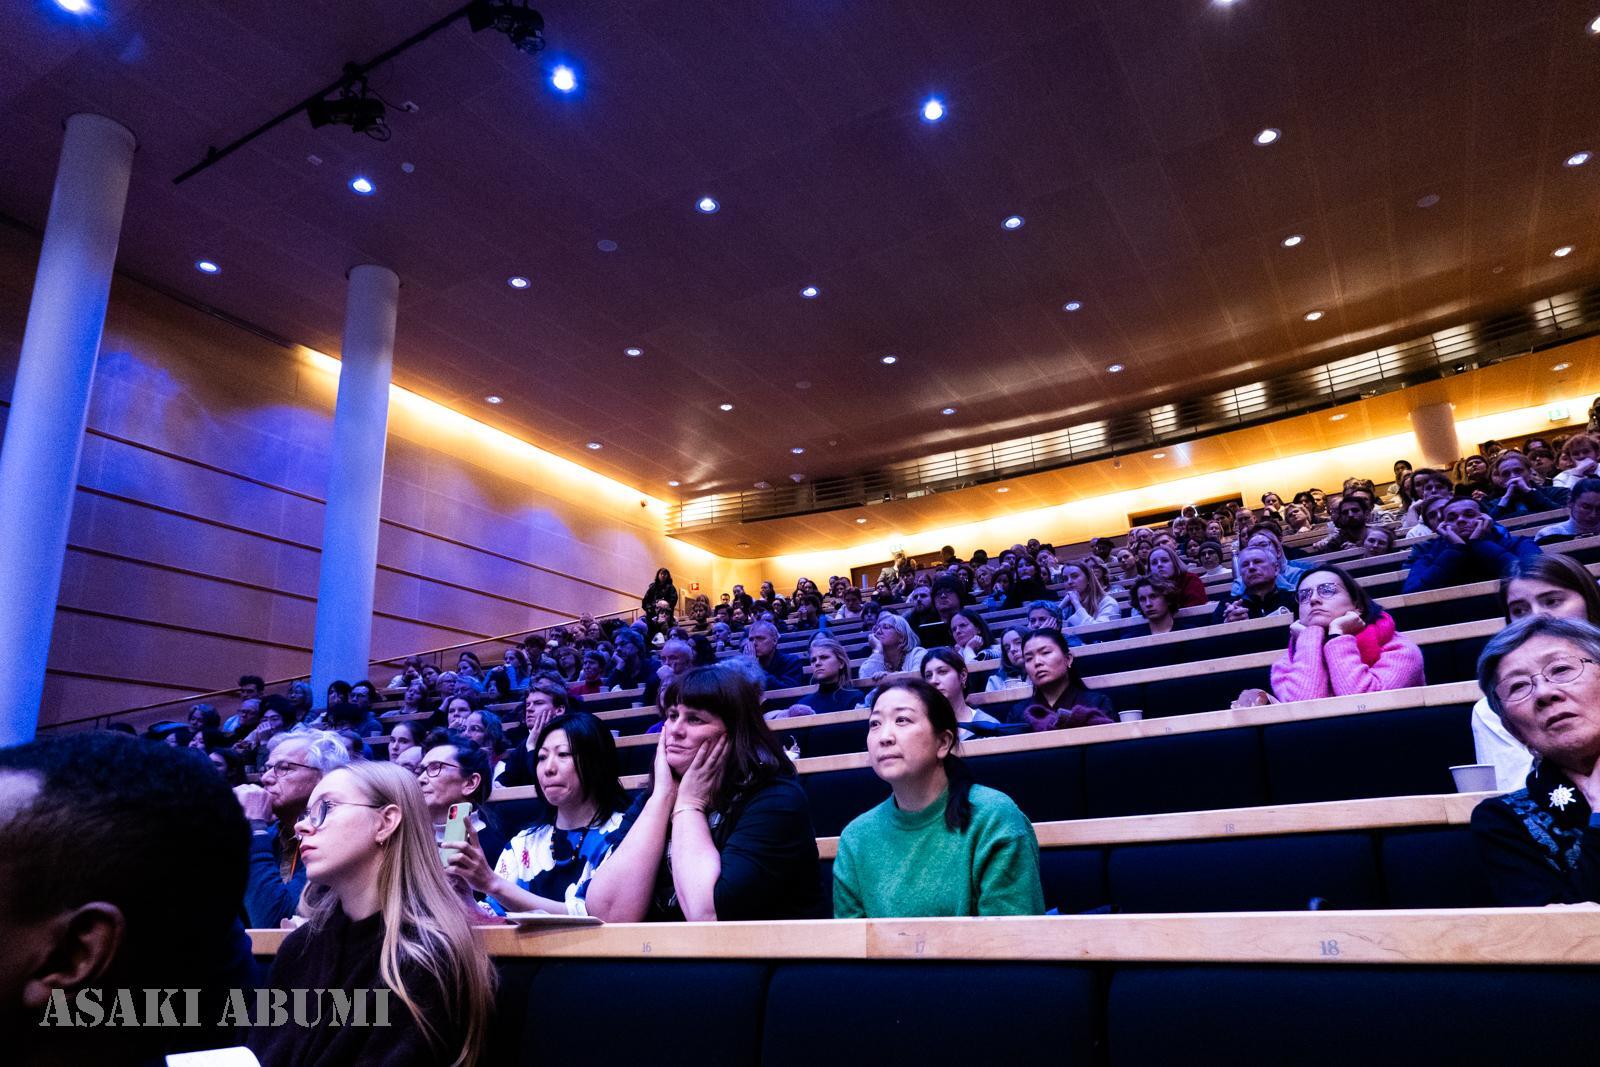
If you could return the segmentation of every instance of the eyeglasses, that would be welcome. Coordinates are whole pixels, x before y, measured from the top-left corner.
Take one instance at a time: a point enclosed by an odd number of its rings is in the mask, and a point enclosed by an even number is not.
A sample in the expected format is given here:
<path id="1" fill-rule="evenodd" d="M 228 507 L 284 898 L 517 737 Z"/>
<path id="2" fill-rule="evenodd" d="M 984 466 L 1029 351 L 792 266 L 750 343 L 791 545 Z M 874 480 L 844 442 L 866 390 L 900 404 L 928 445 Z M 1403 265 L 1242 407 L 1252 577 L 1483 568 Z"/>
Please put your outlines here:
<path id="1" fill-rule="evenodd" d="M 332 810 L 337 807 L 344 806 L 371 808 L 380 808 L 387 805 L 378 804 L 334 801 L 328 798 L 323 798 L 304 812 L 295 825 L 303 823 L 314 830 L 321 827 Z"/>
<path id="2" fill-rule="evenodd" d="M 418 774 L 431 778 L 437 778 L 444 768 L 451 767 L 460 770 L 461 764 L 442 761 L 436 761 L 420 765 Z"/>
<path id="3" fill-rule="evenodd" d="M 1550 661 L 1542 671 L 1508 680 L 1497 685 L 1496 692 L 1503 704 L 1518 704 L 1530 699 L 1533 694 L 1536 680 L 1541 678 L 1555 686 L 1563 687 L 1577 682 L 1585 674 L 1586 665 L 1596 661 L 1586 658 L 1559 657 Z"/>
<path id="4" fill-rule="evenodd" d="M 1335 583 L 1323 583 L 1313 587 L 1308 586 L 1300 588 L 1297 592 L 1298 602 L 1303 605 L 1310 600 L 1313 594 L 1325 599 L 1332 598 L 1340 592 L 1340 586 Z"/>
<path id="5" fill-rule="evenodd" d="M 317 770 L 315 768 L 305 764 L 291 761 L 280 761 L 266 764 L 262 768 L 261 774 L 264 778 L 268 774 L 280 775 L 289 773 L 293 769 Z"/>

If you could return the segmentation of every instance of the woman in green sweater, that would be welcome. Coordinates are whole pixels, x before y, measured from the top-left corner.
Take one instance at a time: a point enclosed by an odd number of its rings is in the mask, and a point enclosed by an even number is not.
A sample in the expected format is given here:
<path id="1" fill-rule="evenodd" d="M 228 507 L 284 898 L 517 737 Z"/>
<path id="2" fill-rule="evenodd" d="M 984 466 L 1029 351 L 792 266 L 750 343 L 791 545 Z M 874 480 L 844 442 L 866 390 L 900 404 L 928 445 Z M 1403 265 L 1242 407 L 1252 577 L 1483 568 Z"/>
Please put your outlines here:
<path id="1" fill-rule="evenodd" d="M 1045 911 L 1039 872 L 1039 848 L 1031 823 L 1006 794 L 975 784 L 958 754 L 958 725 L 949 699 L 925 681 L 912 678 L 897 680 L 877 690 L 868 722 L 868 754 L 876 774 L 890 785 L 894 795 L 847 825 L 840 839 L 833 870 L 834 914 L 840 918 L 932 916 L 982 916 L 1040 914 Z"/>

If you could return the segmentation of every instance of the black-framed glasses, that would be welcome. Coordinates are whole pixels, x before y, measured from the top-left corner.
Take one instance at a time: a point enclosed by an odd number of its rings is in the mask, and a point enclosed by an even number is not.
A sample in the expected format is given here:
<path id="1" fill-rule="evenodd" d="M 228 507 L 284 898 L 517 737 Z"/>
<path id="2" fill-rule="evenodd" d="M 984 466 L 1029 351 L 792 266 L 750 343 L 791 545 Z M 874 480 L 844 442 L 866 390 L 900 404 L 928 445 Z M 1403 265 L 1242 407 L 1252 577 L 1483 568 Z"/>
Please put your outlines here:
<path id="1" fill-rule="evenodd" d="M 314 830 L 322 826 L 333 809 L 342 806 L 362 807 L 375 809 L 387 806 L 380 804 L 335 801 L 329 798 L 324 798 L 308 807 L 296 824 L 304 824 Z"/>
<path id="2" fill-rule="evenodd" d="M 1314 594 L 1324 599 L 1332 598 L 1340 592 L 1340 586 L 1336 583 L 1331 582 L 1327 583 L 1321 583 L 1315 586 L 1303 586 L 1297 592 L 1298 603 L 1306 604 Z"/>
<path id="3" fill-rule="evenodd" d="M 1534 691 L 1536 680 L 1541 678 L 1553 685 L 1563 687 L 1575 683 L 1583 677 L 1587 664 L 1595 663 L 1592 659 L 1577 657 L 1558 657 L 1548 662 L 1542 671 L 1504 681 L 1496 687 L 1496 692 L 1503 704 L 1518 704 L 1530 699 Z"/>
<path id="4" fill-rule="evenodd" d="M 261 773 L 263 777 L 270 773 L 276 775 L 286 774 L 293 769 L 317 770 L 315 767 L 297 762 L 284 760 L 265 764 L 262 768 Z"/>
<path id="5" fill-rule="evenodd" d="M 461 764 L 444 761 L 435 761 L 419 765 L 419 775 L 434 778 L 438 777 L 444 768 L 451 767 L 460 770 Z"/>

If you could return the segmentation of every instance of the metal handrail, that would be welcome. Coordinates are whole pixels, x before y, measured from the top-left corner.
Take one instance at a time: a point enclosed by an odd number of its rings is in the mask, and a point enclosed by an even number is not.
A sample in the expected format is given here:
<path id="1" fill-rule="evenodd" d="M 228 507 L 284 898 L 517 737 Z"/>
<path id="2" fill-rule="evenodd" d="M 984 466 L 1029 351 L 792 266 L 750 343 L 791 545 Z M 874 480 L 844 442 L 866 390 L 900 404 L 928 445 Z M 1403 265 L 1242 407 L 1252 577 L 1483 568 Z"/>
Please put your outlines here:
<path id="1" fill-rule="evenodd" d="M 673 504 L 667 517 L 672 532 L 876 504 L 980 485 L 1020 474 L 1048 470 L 1184 441 L 1209 433 L 1295 415 L 1337 403 L 1374 396 L 1528 354 L 1551 345 L 1600 332 L 1600 286 L 1547 297 L 1514 312 L 1481 321 L 1437 330 L 1423 336 L 1264 381 L 1032 435 L 940 453 L 854 475 L 829 477 L 753 491 L 705 495 Z"/>

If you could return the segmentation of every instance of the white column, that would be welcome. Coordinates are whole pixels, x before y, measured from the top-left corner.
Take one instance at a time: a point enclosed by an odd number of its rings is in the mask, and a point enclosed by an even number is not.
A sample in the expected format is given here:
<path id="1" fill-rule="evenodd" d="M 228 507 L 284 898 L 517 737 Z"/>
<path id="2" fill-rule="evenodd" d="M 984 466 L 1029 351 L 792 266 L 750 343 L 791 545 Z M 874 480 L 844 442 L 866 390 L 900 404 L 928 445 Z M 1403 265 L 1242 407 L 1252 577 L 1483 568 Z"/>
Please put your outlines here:
<path id="1" fill-rule="evenodd" d="M 337 678 L 352 682 L 366 678 L 370 650 L 382 483 L 399 281 L 395 273 L 379 265 L 362 265 L 350 271 L 326 504 L 311 671 L 315 702 L 320 706 L 328 684 Z"/>
<path id="2" fill-rule="evenodd" d="M 1412 410 L 1409 415 L 1414 434 L 1422 452 L 1420 465 L 1427 465 L 1448 470 L 1462 455 L 1456 429 L 1453 406 L 1447 401 L 1420 406 Z"/>
<path id="3" fill-rule="evenodd" d="M 35 735 L 92 383 L 101 339 L 136 141 L 129 129 L 103 116 L 84 113 L 68 118 L 0 456 L 0 587 L 0 678 L 7 679 L 7 697 L 0 705 L 0 746 L 24 742 Z"/>

